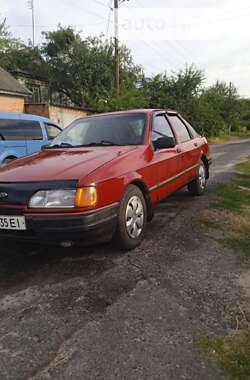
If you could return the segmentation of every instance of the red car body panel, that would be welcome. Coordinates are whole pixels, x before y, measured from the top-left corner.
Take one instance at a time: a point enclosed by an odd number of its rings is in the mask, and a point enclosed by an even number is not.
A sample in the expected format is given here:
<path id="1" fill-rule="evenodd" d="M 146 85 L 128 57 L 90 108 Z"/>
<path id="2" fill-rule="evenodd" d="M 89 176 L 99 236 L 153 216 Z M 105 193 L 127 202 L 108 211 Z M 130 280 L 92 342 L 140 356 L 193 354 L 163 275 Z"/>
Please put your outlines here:
<path id="1" fill-rule="evenodd" d="M 174 126 L 172 128 L 177 143 L 174 148 L 164 149 L 154 151 L 151 141 L 152 114 L 158 110 L 135 110 L 146 113 L 146 129 L 144 145 L 132 146 L 110 146 L 100 147 L 46 150 L 28 157 L 17 160 L 0 169 L 0 183 L 13 183 L 59 180 L 77 180 L 77 187 L 96 186 L 97 190 L 97 202 L 95 206 L 82 209 L 54 209 L 29 209 L 27 205 L 16 205 L 0 204 L 0 215 L 3 208 L 9 208 L 22 209 L 23 215 L 31 215 L 35 216 L 44 215 L 50 216 L 87 214 L 93 211 L 101 210 L 111 205 L 119 203 L 128 185 L 135 182 L 140 184 L 148 195 L 148 200 L 152 206 L 167 196 L 185 185 L 196 177 L 198 166 L 202 157 L 209 161 L 209 148 L 205 138 L 198 136 L 184 143 L 179 142 Z"/>

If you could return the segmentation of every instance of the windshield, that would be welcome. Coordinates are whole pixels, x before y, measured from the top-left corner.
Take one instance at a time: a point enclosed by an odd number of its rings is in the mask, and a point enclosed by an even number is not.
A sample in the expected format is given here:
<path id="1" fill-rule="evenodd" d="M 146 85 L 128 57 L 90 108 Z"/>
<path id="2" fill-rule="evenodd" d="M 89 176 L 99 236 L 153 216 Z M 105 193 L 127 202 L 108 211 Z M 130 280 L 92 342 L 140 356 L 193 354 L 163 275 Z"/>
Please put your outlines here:
<path id="1" fill-rule="evenodd" d="M 61 147 L 65 148 L 69 147 L 90 146 L 101 146 L 124 145 L 142 145 L 144 141 L 145 128 L 146 122 L 146 115 L 143 113 L 139 113 L 135 114 L 127 114 L 100 116 L 80 119 L 75 121 L 54 139 L 48 148 Z"/>

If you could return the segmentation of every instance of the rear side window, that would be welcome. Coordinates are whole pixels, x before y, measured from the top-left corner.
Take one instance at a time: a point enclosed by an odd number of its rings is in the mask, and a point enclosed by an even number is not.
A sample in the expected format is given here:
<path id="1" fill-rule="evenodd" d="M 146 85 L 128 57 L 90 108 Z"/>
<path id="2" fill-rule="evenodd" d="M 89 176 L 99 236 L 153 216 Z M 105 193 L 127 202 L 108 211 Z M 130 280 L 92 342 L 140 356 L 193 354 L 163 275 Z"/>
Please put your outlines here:
<path id="1" fill-rule="evenodd" d="M 189 129 L 193 137 L 196 138 L 200 136 L 195 130 L 194 128 L 187 120 L 183 119 L 184 122 Z"/>
<path id="2" fill-rule="evenodd" d="M 52 124 L 45 123 L 45 125 L 48 137 L 49 140 L 53 140 L 61 131 L 59 128 Z"/>
<path id="3" fill-rule="evenodd" d="M 41 128 L 40 123 L 35 121 L 17 120 L 14 120 L 8 119 L 10 120 L 0 120 L 0 140 L 4 141 L 4 140 L 8 141 L 15 140 L 15 141 L 20 140 L 43 140 L 43 136 Z"/>
<path id="4" fill-rule="evenodd" d="M 171 123 L 174 128 L 176 134 L 179 142 L 182 143 L 187 141 L 191 139 L 191 137 L 187 128 L 185 125 L 178 116 L 168 116 Z"/>

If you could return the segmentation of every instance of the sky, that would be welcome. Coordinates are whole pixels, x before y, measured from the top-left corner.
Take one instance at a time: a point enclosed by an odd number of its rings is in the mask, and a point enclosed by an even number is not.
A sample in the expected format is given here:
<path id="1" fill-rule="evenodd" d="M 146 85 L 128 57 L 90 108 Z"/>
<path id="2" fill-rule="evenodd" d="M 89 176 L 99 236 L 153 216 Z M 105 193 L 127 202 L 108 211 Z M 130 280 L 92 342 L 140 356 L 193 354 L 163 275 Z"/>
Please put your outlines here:
<path id="1" fill-rule="evenodd" d="M 128 16 L 153 18 L 153 14 L 160 14 L 161 20 L 165 20 L 166 26 L 175 25 L 177 32 L 182 27 L 183 19 L 186 14 L 185 30 L 190 31 L 195 24 L 195 30 L 191 36 L 187 33 L 169 33 L 169 30 L 156 34 L 154 29 L 151 34 L 144 31 L 140 33 L 122 34 L 122 42 L 131 49 L 135 63 L 140 64 L 144 67 L 147 77 L 160 72 L 174 73 L 188 65 L 194 64 L 198 68 L 204 70 L 206 77 L 206 84 L 211 85 L 217 80 L 234 82 L 241 96 L 250 97 L 250 5 L 249 0 L 191 0 L 125 0 L 121 7 Z M 113 19 L 114 15 L 110 8 L 112 0 L 33 0 L 35 12 L 35 35 L 36 43 L 42 43 L 41 31 L 55 30 L 58 24 L 65 26 L 71 25 L 81 32 L 83 37 L 100 35 L 102 33 L 110 38 L 113 34 Z M 6 17 L 7 23 L 13 35 L 25 41 L 32 38 L 31 19 L 31 12 L 28 5 L 28 0 L 0 0 L 0 18 Z M 155 18 L 155 23 L 160 19 Z"/>

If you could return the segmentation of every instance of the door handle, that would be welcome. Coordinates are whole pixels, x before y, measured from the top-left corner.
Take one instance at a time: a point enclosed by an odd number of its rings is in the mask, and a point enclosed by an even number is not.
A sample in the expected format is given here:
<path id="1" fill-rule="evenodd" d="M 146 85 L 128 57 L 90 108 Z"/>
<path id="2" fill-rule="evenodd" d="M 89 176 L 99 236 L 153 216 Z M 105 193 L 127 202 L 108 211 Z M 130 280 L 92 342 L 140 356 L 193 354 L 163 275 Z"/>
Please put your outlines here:
<path id="1" fill-rule="evenodd" d="M 182 152 L 181 148 L 177 147 L 177 151 L 176 149 L 177 153 L 181 153 Z"/>
<path id="2" fill-rule="evenodd" d="M 198 147 L 198 143 L 195 142 L 194 145 L 196 147 Z"/>

